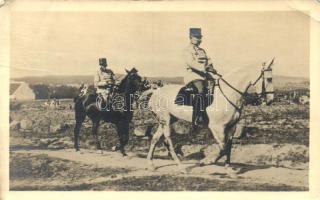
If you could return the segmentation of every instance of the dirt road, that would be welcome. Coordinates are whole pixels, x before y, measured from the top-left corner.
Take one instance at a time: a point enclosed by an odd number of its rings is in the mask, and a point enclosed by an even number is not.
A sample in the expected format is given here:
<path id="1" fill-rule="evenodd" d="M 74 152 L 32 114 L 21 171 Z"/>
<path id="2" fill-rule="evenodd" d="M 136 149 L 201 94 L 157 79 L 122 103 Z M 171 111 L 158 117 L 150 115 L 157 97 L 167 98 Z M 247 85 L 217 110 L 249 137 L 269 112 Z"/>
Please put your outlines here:
<path id="1" fill-rule="evenodd" d="M 151 191 L 166 190 L 207 190 L 211 191 L 246 190 L 256 190 L 260 191 L 269 190 L 293 190 L 298 191 L 303 190 L 307 190 L 308 180 L 308 169 L 292 169 L 281 167 L 267 166 L 260 166 L 244 164 L 233 164 L 234 171 L 227 170 L 223 165 L 200 165 L 198 160 L 186 160 L 183 163 L 188 173 L 182 173 L 177 167 L 172 160 L 163 153 L 155 158 L 156 171 L 151 171 L 147 170 L 147 164 L 144 153 L 132 153 L 127 157 L 122 157 L 118 152 L 104 152 L 101 154 L 93 150 L 84 150 L 80 153 L 76 152 L 72 149 L 64 149 L 60 150 L 17 150 L 11 151 L 11 179 L 10 186 L 11 190 L 153 190 Z"/>

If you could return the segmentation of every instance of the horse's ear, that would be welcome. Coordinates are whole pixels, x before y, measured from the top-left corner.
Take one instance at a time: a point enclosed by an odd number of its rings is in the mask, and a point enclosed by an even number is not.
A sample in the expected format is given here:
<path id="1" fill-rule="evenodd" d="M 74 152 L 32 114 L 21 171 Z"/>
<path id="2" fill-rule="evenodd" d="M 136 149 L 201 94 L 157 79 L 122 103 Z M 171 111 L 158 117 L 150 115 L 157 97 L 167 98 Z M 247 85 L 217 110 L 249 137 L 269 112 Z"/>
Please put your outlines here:
<path id="1" fill-rule="evenodd" d="M 274 57 L 270 63 L 267 69 L 271 69 L 272 64 L 273 65 L 275 57 Z"/>
<path id="2" fill-rule="evenodd" d="M 126 73 L 130 73 L 130 71 L 126 69 L 125 68 Z"/>
<path id="3" fill-rule="evenodd" d="M 130 71 L 133 73 L 137 73 L 139 71 L 135 68 L 134 68 Z"/>

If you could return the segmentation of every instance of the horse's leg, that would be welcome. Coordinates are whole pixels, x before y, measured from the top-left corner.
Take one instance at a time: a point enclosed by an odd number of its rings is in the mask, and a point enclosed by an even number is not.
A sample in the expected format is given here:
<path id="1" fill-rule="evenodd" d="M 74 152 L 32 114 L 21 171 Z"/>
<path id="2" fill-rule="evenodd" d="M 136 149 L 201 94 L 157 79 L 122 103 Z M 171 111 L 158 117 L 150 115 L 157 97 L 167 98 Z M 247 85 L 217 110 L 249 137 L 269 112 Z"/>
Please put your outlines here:
<path id="1" fill-rule="evenodd" d="M 220 150 L 218 155 L 213 161 L 213 163 L 215 163 L 219 160 L 225 155 L 226 155 L 225 149 L 224 136 L 225 138 L 224 133 L 225 127 L 220 125 L 218 126 L 213 123 L 212 120 L 209 122 L 209 126 L 208 126 L 212 134 L 214 139 L 218 142 L 218 145 Z M 211 161 L 208 162 L 207 160 L 203 162 L 205 164 L 209 164 Z"/>
<path id="2" fill-rule="evenodd" d="M 129 121 L 127 125 L 125 125 L 124 131 L 120 139 L 120 152 L 121 152 L 123 156 L 127 156 L 126 152 L 125 151 L 125 147 L 127 144 L 129 140 Z"/>
<path id="3" fill-rule="evenodd" d="M 232 169 L 230 166 L 231 154 L 232 146 L 233 136 L 236 130 L 237 124 L 231 123 L 231 125 L 225 127 L 224 132 L 224 148 L 221 149 L 220 152 L 219 156 L 216 159 L 216 161 L 222 157 L 224 155 L 226 155 L 225 166 L 227 173 L 230 177 L 235 178 L 237 177 L 236 172 L 237 174 L 237 170 Z"/>
<path id="4" fill-rule="evenodd" d="M 161 125 L 158 128 L 158 129 L 152 137 L 151 142 L 150 140 L 150 144 L 149 151 L 147 156 L 148 166 L 149 170 L 155 170 L 155 167 L 153 163 L 153 157 L 156 145 L 159 141 L 160 139 L 163 135 L 162 127 L 160 127 Z"/>
<path id="5" fill-rule="evenodd" d="M 76 122 L 74 130 L 74 149 L 75 147 L 76 151 L 79 151 L 80 149 L 80 132 L 82 124 L 86 117 L 86 116 L 85 112 L 76 112 L 75 114 Z"/>
<path id="6" fill-rule="evenodd" d="M 231 157 L 232 143 L 232 139 L 231 139 L 227 142 L 226 147 L 226 157 L 225 166 L 229 166 L 230 164 Z"/>
<path id="7" fill-rule="evenodd" d="M 182 145 L 181 147 L 181 144 L 176 145 L 178 144 L 176 144 L 174 150 L 176 153 L 178 157 L 183 157 L 184 155 L 181 149 Z M 168 156 L 171 157 L 172 157 L 170 151 L 170 146 L 167 140 L 165 138 L 164 143 L 164 144 L 166 148 L 168 151 Z"/>
<path id="8" fill-rule="evenodd" d="M 181 163 L 181 162 L 177 155 L 173 146 L 173 144 L 170 136 L 165 136 L 165 139 L 169 146 L 170 154 L 173 159 L 178 166 L 178 167 L 182 173 L 187 173 L 186 169 L 185 169 Z"/>
<path id="9" fill-rule="evenodd" d="M 213 162 L 216 163 L 225 155 L 226 155 L 226 153 L 224 149 L 221 149 L 218 155 L 214 160 Z"/>
<path id="10" fill-rule="evenodd" d="M 171 156 L 176 163 L 180 168 L 181 164 L 181 163 L 177 155 L 173 146 L 172 140 L 171 140 L 170 136 L 168 136 L 166 137 L 165 135 L 165 139 L 169 147 L 169 151 Z"/>
<path id="11" fill-rule="evenodd" d="M 225 144 L 224 143 L 223 147 L 220 147 L 220 151 L 218 155 L 214 161 L 214 163 L 216 163 L 224 156 L 226 156 L 227 157 L 225 163 L 225 165 L 226 167 L 230 165 L 230 161 L 232 145 L 232 138 L 227 138 Z M 225 136 L 228 137 L 230 136 Z"/>
<path id="12" fill-rule="evenodd" d="M 120 122 L 116 124 L 119 138 L 120 142 L 119 149 L 123 156 L 127 156 L 127 154 L 125 152 L 125 147 L 127 144 L 129 140 L 129 121 L 120 121 Z"/>
<path id="13" fill-rule="evenodd" d="M 163 141 L 164 145 L 168 151 L 168 156 L 170 156 L 171 157 L 169 145 L 170 144 L 166 141 L 168 140 L 165 140 Z"/>
<path id="14" fill-rule="evenodd" d="M 165 140 L 169 147 L 169 151 L 171 156 L 180 169 L 184 172 L 185 172 L 185 170 L 182 165 L 180 160 L 177 155 L 175 151 L 175 149 L 171 139 L 171 132 L 169 124 L 169 120 L 168 119 L 167 123 L 164 124 L 162 130 L 163 128 L 163 132 L 164 134 Z"/>
<path id="15" fill-rule="evenodd" d="M 225 167 L 227 171 L 227 174 L 232 178 L 236 178 L 237 176 L 237 172 L 238 174 L 239 170 L 234 169 L 230 167 L 231 154 L 232 146 L 232 139 L 230 139 L 227 141 L 226 148 L 226 156 Z"/>
<path id="16" fill-rule="evenodd" d="M 100 120 L 96 119 L 94 121 L 93 119 L 92 132 L 92 133 L 96 142 L 96 148 L 97 150 L 101 150 L 101 146 L 98 136 L 98 129 L 100 124 Z"/>
<path id="17" fill-rule="evenodd" d="M 228 125 L 225 129 L 225 151 L 226 157 L 227 157 L 225 162 L 225 166 L 229 166 L 230 164 L 231 157 L 231 153 L 232 147 L 233 137 L 237 129 L 238 124 L 234 123 L 232 123 L 232 124 L 229 128 Z"/>

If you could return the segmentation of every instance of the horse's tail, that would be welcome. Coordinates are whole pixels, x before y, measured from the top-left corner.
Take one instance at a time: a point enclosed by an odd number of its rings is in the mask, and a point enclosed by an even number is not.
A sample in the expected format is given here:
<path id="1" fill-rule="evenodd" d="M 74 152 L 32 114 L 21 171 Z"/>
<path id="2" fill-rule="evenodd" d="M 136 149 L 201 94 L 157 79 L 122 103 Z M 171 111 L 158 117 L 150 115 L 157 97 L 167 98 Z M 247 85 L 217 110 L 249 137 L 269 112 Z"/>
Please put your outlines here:
<path id="1" fill-rule="evenodd" d="M 78 119 L 83 117 L 84 114 L 85 116 L 85 110 L 83 100 L 83 98 L 79 98 L 79 96 L 78 96 L 74 98 L 74 104 L 75 118 L 77 122 L 78 120 Z"/>
<path id="2" fill-rule="evenodd" d="M 86 117 L 86 114 L 82 98 L 77 97 L 74 99 L 74 103 L 75 121 L 76 121 L 74 131 L 74 148 L 78 151 L 80 148 L 79 144 L 80 142 L 80 131 L 82 124 L 84 121 Z"/>

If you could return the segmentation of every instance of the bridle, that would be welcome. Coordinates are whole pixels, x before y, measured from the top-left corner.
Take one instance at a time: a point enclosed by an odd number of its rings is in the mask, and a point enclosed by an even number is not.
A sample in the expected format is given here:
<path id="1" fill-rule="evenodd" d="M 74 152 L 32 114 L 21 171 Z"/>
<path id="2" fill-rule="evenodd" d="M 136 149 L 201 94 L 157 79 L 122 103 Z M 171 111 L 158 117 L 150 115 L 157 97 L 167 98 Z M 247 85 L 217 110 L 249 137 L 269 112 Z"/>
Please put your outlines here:
<path id="1" fill-rule="evenodd" d="M 275 58 L 273 58 L 269 65 L 266 69 L 264 68 L 262 69 L 260 74 L 258 78 L 252 83 L 250 82 L 246 88 L 244 92 L 242 92 L 233 86 L 228 82 L 219 74 L 216 74 L 220 77 L 217 80 L 217 85 L 219 89 L 227 101 L 228 101 L 240 114 L 243 108 L 243 105 L 251 100 L 258 101 L 256 100 L 260 100 L 268 94 L 274 94 L 274 91 L 268 92 L 266 91 L 265 84 L 265 80 L 264 75 L 265 71 L 267 71 L 271 70 L 271 66 L 273 65 L 274 61 Z M 241 95 L 243 102 L 241 105 L 241 107 L 238 106 L 227 97 L 223 91 L 220 85 L 220 81 L 224 82 L 227 85 L 232 89 Z M 254 86 L 258 83 L 261 78 L 262 80 L 262 91 L 261 93 L 254 96 L 253 94 L 248 93 L 248 89 L 252 86 Z M 259 110 L 262 112 L 263 112 L 261 109 Z"/>
<path id="2" fill-rule="evenodd" d="M 259 100 L 267 95 L 267 94 L 274 93 L 273 91 L 271 92 L 267 92 L 265 91 L 264 72 L 267 70 L 262 70 L 258 78 L 252 83 L 250 82 L 247 86 L 244 92 L 242 92 L 233 86 L 220 75 L 218 73 L 219 79 L 218 77 L 217 82 L 216 86 L 217 86 L 224 97 L 239 113 L 241 112 L 245 103 L 254 100 L 252 101 L 256 101 Z M 232 102 L 228 97 L 223 91 L 220 84 L 220 81 L 224 82 L 226 85 L 241 95 L 241 100 L 242 98 L 243 102 L 240 107 L 235 104 L 237 103 Z M 249 88 L 256 85 L 259 81 L 261 78 L 263 82 L 262 85 L 262 92 L 260 93 L 255 95 L 248 93 Z"/>

